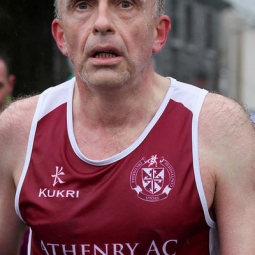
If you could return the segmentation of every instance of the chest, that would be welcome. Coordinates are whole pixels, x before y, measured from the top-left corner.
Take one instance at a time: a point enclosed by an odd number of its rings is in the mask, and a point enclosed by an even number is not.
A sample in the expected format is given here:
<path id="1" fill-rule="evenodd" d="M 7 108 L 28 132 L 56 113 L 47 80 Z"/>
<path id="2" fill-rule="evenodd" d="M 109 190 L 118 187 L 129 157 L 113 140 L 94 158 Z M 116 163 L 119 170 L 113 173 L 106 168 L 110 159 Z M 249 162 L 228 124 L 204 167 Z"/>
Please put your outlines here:
<path id="1" fill-rule="evenodd" d="M 50 244 L 55 243 L 57 254 L 62 254 L 60 250 L 64 247 L 72 247 L 97 247 L 105 252 L 108 248 L 108 254 L 114 254 L 115 245 L 120 244 L 125 255 L 130 253 L 128 246 L 134 249 L 141 249 L 142 253 L 135 254 L 147 254 L 152 243 L 161 250 L 165 243 L 169 250 L 177 249 L 176 242 L 182 243 L 187 240 L 195 241 L 193 234 L 198 226 L 207 229 L 195 182 L 192 166 L 190 160 L 171 159 L 167 152 L 154 146 L 141 146 L 133 153 L 118 161 L 104 166 L 93 166 L 83 162 L 68 150 L 60 157 L 48 154 L 48 161 L 36 161 L 36 154 L 32 155 L 32 159 L 22 191 L 20 198 L 20 206 L 23 217 L 32 228 L 37 249 L 43 245 L 49 254 Z"/>
<path id="2" fill-rule="evenodd" d="M 20 195 L 19 202 L 21 215 L 33 231 L 33 249 L 39 251 L 43 250 L 48 254 L 65 254 L 67 250 L 75 249 L 75 254 L 84 254 L 85 250 L 94 251 L 100 248 L 106 254 L 116 254 L 116 248 L 125 254 L 147 254 L 150 249 L 162 249 L 158 254 L 167 254 L 163 249 L 169 249 L 168 254 L 174 254 L 179 248 L 184 252 L 178 254 L 187 254 L 191 244 L 200 240 L 197 234 L 197 228 L 201 229 L 200 233 L 204 233 L 205 245 L 207 245 L 208 228 L 206 224 L 195 180 L 193 164 L 193 152 L 191 122 L 193 116 L 188 113 L 172 119 L 167 111 L 167 115 L 126 149 L 104 160 L 91 160 L 85 157 L 75 141 L 75 137 L 69 135 L 65 118 L 50 116 L 50 119 L 43 119 L 38 125 L 27 172 Z"/>

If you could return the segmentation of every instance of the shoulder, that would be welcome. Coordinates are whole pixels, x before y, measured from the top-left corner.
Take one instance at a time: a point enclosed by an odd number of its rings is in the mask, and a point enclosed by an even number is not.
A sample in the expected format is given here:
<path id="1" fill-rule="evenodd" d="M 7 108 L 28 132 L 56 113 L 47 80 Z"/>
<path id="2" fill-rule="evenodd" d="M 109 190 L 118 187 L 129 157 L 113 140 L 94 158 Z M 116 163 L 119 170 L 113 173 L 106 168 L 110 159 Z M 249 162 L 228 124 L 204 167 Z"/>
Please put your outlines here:
<path id="1" fill-rule="evenodd" d="M 205 97 L 204 103 L 201 110 L 200 119 L 200 129 L 206 131 L 208 136 L 212 135 L 220 139 L 224 137 L 226 138 L 240 131 L 244 128 L 250 130 L 252 134 L 254 130 L 250 118 L 245 110 L 242 105 L 231 99 L 218 94 L 210 93 Z"/>
<path id="2" fill-rule="evenodd" d="M 199 119 L 199 137 L 200 155 L 202 155 L 201 160 L 204 166 L 212 168 L 215 174 L 222 174 L 222 171 L 229 171 L 230 168 L 234 169 L 233 165 L 242 167 L 241 165 L 248 167 L 249 164 L 255 164 L 255 133 L 253 125 L 248 115 L 243 107 L 233 100 L 217 94 L 210 93 L 206 96 Z M 242 161 L 246 158 L 246 162 Z"/>
<path id="3" fill-rule="evenodd" d="M 0 114 L 0 154 L 1 168 L 5 164 L 7 164 L 9 168 L 10 164 L 8 163 L 14 164 L 13 158 L 17 159 L 15 162 L 18 162 L 19 158 L 22 158 L 25 153 L 26 148 L 28 140 L 30 129 L 31 124 L 38 100 L 38 96 L 28 98 L 19 100 L 13 103 Z"/>
<path id="4" fill-rule="evenodd" d="M 14 102 L 3 111 L 0 115 L 0 123 L 1 137 L 3 137 L 2 133 L 3 134 L 7 133 L 10 134 L 15 135 L 17 129 L 23 130 L 30 125 L 34 114 L 38 99 L 39 96 L 34 96 L 32 97 L 26 98 L 18 100 Z"/>
<path id="5" fill-rule="evenodd" d="M 3 254 L 16 254 L 18 243 L 20 243 L 20 237 L 22 237 L 22 233 L 21 231 L 24 227 L 17 215 L 14 209 L 14 203 L 16 188 L 18 184 L 24 164 L 27 145 L 30 127 L 37 102 L 37 97 L 32 97 L 30 98 L 20 100 L 13 103 L 0 114 L 0 190 L 0 220 L 1 224 L 0 231 L 1 240 L 0 245 L 1 253 L 2 255 L 2 250 L 7 251 Z M 12 244 L 14 240 L 15 244 Z"/>

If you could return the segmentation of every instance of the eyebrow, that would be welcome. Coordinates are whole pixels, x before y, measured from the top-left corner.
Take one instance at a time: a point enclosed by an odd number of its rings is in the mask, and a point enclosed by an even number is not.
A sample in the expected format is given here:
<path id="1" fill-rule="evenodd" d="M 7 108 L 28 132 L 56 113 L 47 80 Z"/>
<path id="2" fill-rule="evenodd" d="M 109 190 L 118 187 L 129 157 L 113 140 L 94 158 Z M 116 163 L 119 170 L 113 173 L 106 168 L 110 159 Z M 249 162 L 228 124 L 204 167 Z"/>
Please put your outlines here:
<path id="1" fill-rule="evenodd" d="M 68 0 L 66 6 L 66 8 L 67 10 L 71 8 L 70 7 L 78 0 Z"/>
<path id="2" fill-rule="evenodd" d="M 75 3 L 79 1 L 80 0 L 67 0 L 66 5 L 65 7 L 67 11 L 71 9 Z M 86 1 L 89 2 L 88 0 Z"/>

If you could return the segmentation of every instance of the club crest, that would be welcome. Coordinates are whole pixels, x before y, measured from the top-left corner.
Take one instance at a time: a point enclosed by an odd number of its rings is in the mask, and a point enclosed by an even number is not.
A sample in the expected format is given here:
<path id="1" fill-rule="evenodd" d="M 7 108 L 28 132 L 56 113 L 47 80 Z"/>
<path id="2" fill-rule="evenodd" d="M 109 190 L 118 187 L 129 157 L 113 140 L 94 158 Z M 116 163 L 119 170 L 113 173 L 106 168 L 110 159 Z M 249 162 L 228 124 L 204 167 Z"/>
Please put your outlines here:
<path id="1" fill-rule="evenodd" d="M 133 168 L 130 176 L 130 180 L 131 188 L 137 192 L 137 196 L 141 199 L 150 202 L 156 202 L 167 198 L 170 191 L 174 188 L 175 182 L 175 173 L 173 168 L 169 162 L 162 157 L 159 161 L 157 155 L 153 155 L 150 159 L 142 158 Z"/>

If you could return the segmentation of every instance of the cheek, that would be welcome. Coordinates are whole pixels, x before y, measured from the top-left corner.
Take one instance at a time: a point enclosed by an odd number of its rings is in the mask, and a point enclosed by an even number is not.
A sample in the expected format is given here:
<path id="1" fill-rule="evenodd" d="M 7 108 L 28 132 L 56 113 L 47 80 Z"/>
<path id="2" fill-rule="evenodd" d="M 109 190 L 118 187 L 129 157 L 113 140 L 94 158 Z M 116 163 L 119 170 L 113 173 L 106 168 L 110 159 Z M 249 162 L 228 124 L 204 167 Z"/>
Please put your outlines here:
<path id="1" fill-rule="evenodd" d="M 134 39 L 132 42 L 133 46 L 132 44 L 135 54 L 134 58 L 139 58 L 142 60 L 147 60 L 145 59 L 152 55 L 152 53 L 154 41 L 152 33 L 148 30 L 144 29 L 146 30 L 136 32 L 133 37 Z M 139 62 L 139 59 L 138 60 Z"/>
<path id="2" fill-rule="evenodd" d="M 70 24 L 66 25 L 65 36 L 67 44 L 68 50 L 73 52 L 76 51 L 80 53 L 81 49 L 83 51 L 89 32 L 87 28 L 84 24 L 74 23 L 74 22 Z"/>
<path id="3" fill-rule="evenodd" d="M 66 39 L 68 51 L 72 51 L 77 48 L 80 40 L 79 39 L 75 34 L 76 33 L 70 33 L 66 35 Z"/>
<path id="4" fill-rule="evenodd" d="M 79 59 L 83 57 L 84 42 L 79 34 L 78 36 L 77 33 L 69 33 L 66 37 L 66 47 L 67 45 L 68 56 L 70 60 L 73 64 L 75 64 L 79 63 L 80 60 Z"/>

